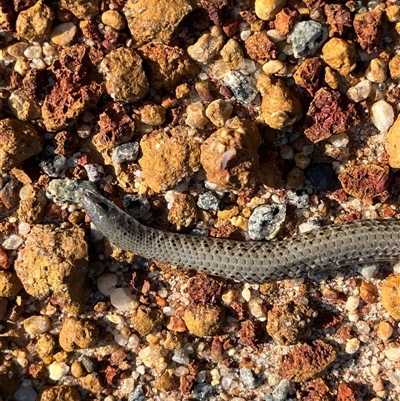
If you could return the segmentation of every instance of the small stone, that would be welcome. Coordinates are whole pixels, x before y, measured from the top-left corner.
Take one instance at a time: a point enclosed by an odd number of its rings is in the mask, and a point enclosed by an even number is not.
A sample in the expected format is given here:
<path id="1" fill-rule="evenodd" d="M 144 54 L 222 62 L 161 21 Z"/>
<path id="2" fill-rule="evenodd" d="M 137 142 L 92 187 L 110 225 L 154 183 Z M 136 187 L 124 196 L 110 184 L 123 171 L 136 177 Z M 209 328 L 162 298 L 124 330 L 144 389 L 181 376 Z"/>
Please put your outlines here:
<path id="1" fill-rule="evenodd" d="M 140 350 L 138 355 L 141 360 L 145 366 L 149 368 L 154 369 L 155 372 L 160 373 L 164 372 L 167 367 L 168 363 L 166 359 L 167 350 L 159 345 L 150 345 Z"/>
<path id="2" fill-rule="evenodd" d="M 28 96 L 24 92 L 19 90 L 14 90 L 11 94 L 7 101 L 9 107 L 14 116 L 21 120 L 26 121 L 36 119 L 41 117 L 41 111 L 40 106 L 36 103 Z"/>
<path id="3" fill-rule="evenodd" d="M 56 401 L 60 400 L 67 401 L 81 401 L 81 397 L 78 392 L 74 387 L 65 385 L 56 385 L 48 387 L 44 387 L 38 396 L 37 401 Z"/>
<path id="4" fill-rule="evenodd" d="M 38 315 L 40 316 L 32 316 L 24 320 L 23 325 L 26 332 L 30 335 L 36 335 L 44 333 L 50 330 L 51 326 L 51 321 L 49 317 L 48 316 L 44 316 Z"/>
<path id="5" fill-rule="evenodd" d="M 349 312 L 354 311 L 358 308 L 360 300 L 360 298 L 356 296 L 349 296 L 346 302 L 345 308 L 346 306 L 346 308 Z"/>
<path id="6" fill-rule="evenodd" d="M 107 10 L 101 14 L 101 22 L 102 20 L 103 24 L 107 25 L 119 31 L 120 30 L 124 29 L 126 25 L 126 21 L 123 15 L 121 14 L 116 10 Z"/>
<path id="7" fill-rule="evenodd" d="M 55 338 L 51 335 L 47 333 L 40 335 L 37 341 L 36 346 L 36 351 L 41 358 L 43 359 L 53 354 L 57 344 Z"/>
<path id="8" fill-rule="evenodd" d="M 2 270 L 0 270 L 0 297 L 6 297 L 4 298 L 12 297 L 16 296 L 18 293 L 22 288 L 22 284 L 17 275 L 13 272 L 6 271 Z"/>
<path id="9" fill-rule="evenodd" d="M 279 75 L 285 76 L 287 73 L 287 67 L 285 63 L 280 60 L 269 60 L 264 64 L 262 68 L 265 74 L 270 75 L 276 75 L 281 76 Z"/>
<path id="10" fill-rule="evenodd" d="M 140 218 L 144 216 L 151 208 L 151 206 L 149 202 L 145 196 L 140 194 L 129 194 L 124 196 L 123 203 L 123 207 L 126 212 L 135 218 Z"/>
<path id="11" fill-rule="evenodd" d="M 225 319 L 225 311 L 222 307 L 215 305 L 191 304 L 186 310 L 184 314 L 183 318 L 188 329 L 190 333 L 199 336 L 212 336 L 217 334 L 221 329 Z"/>
<path id="12" fill-rule="evenodd" d="M 48 368 L 49 372 L 49 378 L 56 381 L 61 380 L 68 373 L 70 368 L 69 367 L 65 362 L 54 362 L 50 364 Z"/>
<path id="13" fill-rule="evenodd" d="M 226 122 L 230 117 L 233 110 L 233 107 L 231 103 L 220 99 L 218 99 L 211 102 L 207 107 L 205 113 L 207 117 L 215 126 L 219 128 L 225 125 Z"/>
<path id="14" fill-rule="evenodd" d="M 281 9 L 285 6 L 286 2 L 286 0 L 256 0 L 255 3 L 255 12 L 258 18 L 268 21 L 272 20 Z"/>
<path id="15" fill-rule="evenodd" d="M 64 350 L 68 352 L 73 351 L 78 348 L 82 349 L 91 347 L 97 339 L 98 329 L 94 323 L 90 321 L 80 320 L 72 317 L 68 317 L 63 323 L 60 332 L 59 337 L 59 341 L 60 345 Z"/>
<path id="16" fill-rule="evenodd" d="M 378 294 L 378 290 L 376 286 L 373 283 L 362 280 L 360 288 L 360 298 L 365 302 L 369 304 L 373 304 L 376 302 Z"/>
<path id="17" fill-rule="evenodd" d="M 310 182 L 312 186 L 320 190 L 325 191 L 330 191 L 334 189 L 337 185 L 337 178 L 331 164 L 323 163 L 317 163 L 310 166 L 305 170 L 305 174 L 307 178 Z"/>
<path id="18" fill-rule="evenodd" d="M 135 388 L 135 390 L 129 395 L 128 400 L 129 401 L 145 401 L 145 394 L 142 386 L 140 385 Z"/>
<path id="19" fill-rule="evenodd" d="M 237 71 L 229 71 L 224 75 L 223 80 L 225 84 L 232 92 L 238 101 L 247 104 L 252 102 L 258 93 L 255 87 L 255 83 L 252 77 L 243 74 Z"/>
<path id="20" fill-rule="evenodd" d="M 372 83 L 368 80 L 367 79 L 360 82 L 354 86 L 349 88 L 347 92 L 346 93 L 347 97 L 353 102 L 357 103 L 368 98 L 372 90 Z"/>
<path id="21" fill-rule="evenodd" d="M 15 234 L 12 234 L 9 236 L 3 241 L 2 246 L 4 249 L 9 250 L 15 250 L 17 249 L 23 244 L 24 240 L 19 236 Z"/>
<path id="22" fill-rule="evenodd" d="M 203 34 L 197 41 L 196 43 L 192 45 L 187 48 L 187 52 L 190 58 L 199 63 L 205 64 L 209 64 L 218 53 L 219 53 L 223 46 L 225 39 L 223 31 L 220 27 L 213 25 L 208 33 Z"/>
<path id="23" fill-rule="evenodd" d="M 281 345 L 293 345 L 300 341 L 306 339 L 310 334 L 313 323 L 317 314 L 314 310 L 305 304 L 299 301 L 290 301 L 289 303 L 282 305 L 273 307 L 268 313 L 267 330 L 269 335 L 273 338 L 275 342 Z"/>
<path id="24" fill-rule="evenodd" d="M 74 377 L 79 379 L 81 377 L 85 374 L 82 363 L 77 361 L 76 361 L 71 364 L 71 373 Z"/>
<path id="25" fill-rule="evenodd" d="M 393 124 L 390 128 L 387 134 L 386 143 L 386 150 L 389 156 L 389 165 L 393 168 L 400 168 L 400 153 L 399 149 L 400 139 L 400 116 L 398 116 Z"/>
<path id="26" fill-rule="evenodd" d="M 291 32 L 289 33 L 288 38 L 292 45 L 294 56 L 295 58 L 299 58 L 313 55 L 325 41 L 328 36 L 327 28 L 317 21 L 310 20 L 306 21 L 296 22 Z"/>
<path id="27" fill-rule="evenodd" d="M 112 51 L 102 60 L 101 67 L 107 75 L 106 86 L 108 94 L 116 101 L 126 102 L 130 103 L 139 100 L 145 96 L 149 87 L 147 79 L 142 66 L 142 59 L 133 49 L 121 47 Z"/>
<path id="28" fill-rule="evenodd" d="M 51 8 L 46 5 L 43 0 L 39 0 L 36 4 L 29 8 L 20 12 L 18 15 L 16 22 L 16 30 L 19 36 L 28 41 L 33 42 L 41 42 L 48 39 L 50 33 L 52 22 L 54 18 L 54 14 Z"/>
<path id="29" fill-rule="evenodd" d="M 245 46 L 246 52 L 249 58 L 261 64 L 266 63 L 270 59 L 274 59 L 277 57 L 276 52 L 276 47 L 272 40 L 268 37 L 267 32 L 263 31 L 259 31 L 261 32 L 256 32 L 247 39 L 244 44 Z"/>
<path id="30" fill-rule="evenodd" d="M 323 46 L 322 51 L 322 55 L 325 62 L 332 68 L 337 71 L 342 75 L 346 76 L 356 68 L 356 46 L 353 41 L 336 38 L 332 38 Z"/>
<path id="31" fill-rule="evenodd" d="M 159 105 L 153 104 L 149 104 L 144 106 L 141 110 L 141 119 L 142 123 L 147 124 L 153 126 L 157 126 L 161 125 L 165 122 L 166 116 L 166 109 L 163 107 Z"/>
<path id="32" fill-rule="evenodd" d="M 296 164 L 296 166 L 304 170 L 305 169 L 308 167 L 311 161 L 310 157 L 302 153 L 296 153 L 294 156 L 294 160 Z"/>
<path id="33" fill-rule="evenodd" d="M 174 373 L 174 369 L 167 369 L 156 381 L 154 385 L 156 389 L 162 392 L 167 392 L 172 391 L 178 387 L 178 382 L 177 377 Z"/>
<path id="34" fill-rule="evenodd" d="M 134 161 L 137 159 L 139 152 L 139 143 L 137 142 L 130 142 L 117 146 L 117 147 L 113 149 L 111 157 L 112 158 L 112 162 L 117 164 L 121 164 L 125 162 Z"/>
<path id="35" fill-rule="evenodd" d="M 286 379 L 282 379 L 279 383 L 274 389 L 272 393 L 270 395 L 266 395 L 264 399 L 266 401 L 284 401 L 288 400 L 288 395 L 291 388 L 291 386 L 290 381 Z"/>
<path id="36" fill-rule="evenodd" d="M 76 23 L 70 22 L 66 22 L 55 26 L 51 32 L 50 37 L 51 41 L 55 44 L 61 46 L 69 46 L 74 38 L 77 31 Z"/>
<path id="37" fill-rule="evenodd" d="M 254 185 L 258 169 L 258 155 L 257 151 L 260 140 L 258 130 L 252 122 L 244 120 L 240 120 L 236 117 L 230 121 L 229 126 L 221 128 L 212 134 L 201 146 L 201 163 L 207 174 L 207 179 L 222 189 L 228 189 L 241 190 L 250 187 Z"/>
<path id="38" fill-rule="evenodd" d="M 106 296 L 110 296 L 113 290 L 115 289 L 118 282 L 118 278 L 116 274 L 112 273 L 106 273 L 98 277 L 97 281 L 97 285 L 98 289 L 102 294 Z"/>
<path id="39" fill-rule="evenodd" d="M 399 320 L 400 318 L 400 275 L 393 275 L 388 278 L 383 282 L 381 291 L 382 293 L 382 297 L 381 301 L 383 306 L 386 310 L 394 319 Z"/>
<path id="40" fill-rule="evenodd" d="M 228 41 L 221 50 L 220 53 L 224 62 L 228 64 L 233 69 L 238 69 L 239 63 L 243 60 L 244 56 L 243 50 L 242 49 L 240 45 L 235 39 L 232 38 L 228 40 Z"/>
<path id="41" fill-rule="evenodd" d="M 95 394 L 100 392 L 104 389 L 101 383 L 99 375 L 96 373 L 89 373 L 89 374 L 81 378 L 80 377 L 79 383 L 82 388 L 88 390 L 93 393 Z"/>
<path id="42" fill-rule="evenodd" d="M 213 386 L 207 383 L 198 383 L 193 386 L 193 393 L 194 397 L 198 399 L 200 401 L 205 401 L 209 400 L 213 393 Z"/>
<path id="43" fill-rule="evenodd" d="M 384 350 L 384 355 L 385 353 L 386 358 L 392 361 L 396 362 L 400 360 L 400 348 L 388 348 Z"/>
<path id="44" fill-rule="evenodd" d="M 135 296 L 132 292 L 130 288 L 115 288 L 110 295 L 110 301 L 113 306 L 118 310 L 123 311 L 130 311 L 135 310 L 138 306 L 138 302 Z"/>
<path id="45" fill-rule="evenodd" d="M 379 322 L 376 333 L 377 337 L 383 341 L 387 341 L 392 335 L 394 331 L 394 328 L 389 323 L 385 321 L 380 321 L 382 322 Z"/>
<path id="46" fill-rule="evenodd" d="M 255 209 L 249 219 L 249 226 L 248 230 L 250 238 L 253 240 L 261 240 L 263 239 L 270 240 L 276 237 L 276 236 L 282 227 L 284 222 L 286 218 L 286 205 L 266 205 L 264 206 L 260 206 Z"/>
<path id="47" fill-rule="evenodd" d="M 301 103 L 294 92 L 289 89 L 281 79 L 271 77 L 265 74 L 259 74 L 257 81 L 257 88 L 260 92 L 262 97 L 261 115 L 264 120 L 271 128 L 279 130 L 283 129 L 292 125 L 302 117 L 302 108 Z M 270 99 L 274 99 L 273 103 Z"/>
<path id="48" fill-rule="evenodd" d="M 163 314 L 161 310 L 144 306 L 140 306 L 136 311 L 131 320 L 133 328 L 142 336 L 146 336 L 159 324 L 160 324 L 163 319 Z"/>
<path id="49" fill-rule="evenodd" d="M 379 58 L 376 58 L 371 60 L 369 65 L 366 70 L 365 75 L 368 80 L 375 83 L 382 83 L 386 81 L 387 77 L 387 65 L 388 65 L 386 61 Z"/>
<path id="50" fill-rule="evenodd" d="M 208 122 L 208 120 L 205 113 L 205 109 L 202 103 L 200 102 L 195 102 L 189 105 L 188 105 L 186 109 L 187 117 L 185 121 L 186 124 L 193 128 L 204 129 L 204 127 Z"/>
<path id="51" fill-rule="evenodd" d="M 86 190 L 96 192 L 97 190 L 94 184 L 86 180 L 76 180 L 65 178 L 61 179 L 55 179 L 51 180 L 47 188 L 46 193 L 46 197 L 56 203 L 61 205 L 65 203 L 79 203 L 81 198 Z"/>
<path id="52" fill-rule="evenodd" d="M 184 231 L 189 229 L 193 227 L 197 219 L 197 211 L 195 201 L 192 195 L 180 193 L 175 196 L 171 207 L 168 213 L 168 219 L 172 224 L 172 229 L 178 231 Z"/>
<path id="53" fill-rule="evenodd" d="M 393 80 L 397 80 L 400 79 L 400 56 L 399 54 L 395 54 L 390 60 L 388 65 L 389 67 L 390 76 Z"/>
<path id="54" fill-rule="evenodd" d="M 36 401 L 37 397 L 37 394 L 33 387 L 24 383 L 23 383 L 15 393 L 13 397 L 15 401 Z"/>
<path id="55" fill-rule="evenodd" d="M 370 116 L 371 120 L 376 127 L 380 132 L 387 132 L 392 125 L 393 125 L 395 116 L 394 117 L 394 112 L 393 108 L 390 104 L 383 100 L 379 100 L 372 105 L 370 109 Z"/>
<path id="56" fill-rule="evenodd" d="M 261 384 L 261 382 L 260 378 L 256 376 L 252 370 L 252 369 L 242 367 L 239 371 L 240 373 L 240 377 L 244 385 L 250 389 L 253 389 L 257 387 Z"/>
<path id="57" fill-rule="evenodd" d="M 346 342 L 345 351 L 348 354 L 353 354 L 357 352 L 360 346 L 360 340 L 357 338 L 351 338 Z"/>
<path id="58" fill-rule="evenodd" d="M 379 49 L 381 45 L 382 28 L 381 30 L 383 12 L 377 8 L 373 10 L 361 13 L 356 13 L 354 17 L 353 24 L 354 29 L 357 36 L 357 40 L 361 48 L 369 54 L 376 53 Z"/>
<path id="59" fill-rule="evenodd" d="M 220 208 L 220 201 L 216 194 L 210 191 L 204 193 L 199 195 L 197 202 L 197 206 L 202 209 L 204 210 L 213 211 L 218 211 Z"/>
<path id="60" fill-rule="evenodd" d="M 287 200 L 288 203 L 296 206 L 297 208 L 302 209 L 309 208 L 311 205 L 310 195 L 308 194 L 306 190 L 304 190 L 298 189 L 297 191 L 290 193 L 289 191 L 288 195 Z"/>

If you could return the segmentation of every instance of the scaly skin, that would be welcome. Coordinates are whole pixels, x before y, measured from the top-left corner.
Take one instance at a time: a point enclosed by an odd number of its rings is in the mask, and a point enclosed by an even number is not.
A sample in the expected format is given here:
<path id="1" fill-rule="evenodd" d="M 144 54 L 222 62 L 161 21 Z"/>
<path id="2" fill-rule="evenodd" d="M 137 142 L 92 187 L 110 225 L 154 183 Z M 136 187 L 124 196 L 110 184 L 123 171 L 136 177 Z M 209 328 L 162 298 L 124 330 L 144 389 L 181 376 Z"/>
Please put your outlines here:
<path id="1" fill-rule="evenodd" d="M 252 283 L 262 283 L 294 278 L 311 276 L 322 271 L 334 269 L 344 265 L 374 261 L 393 261 L 400 260 L 400 220 L 393 219 L 385 220 L 362 220 L 333 226 L 329 226 L 277 242 L 246 242 L 172 233 L 146 227 L 117 207 L 103 196 L 87 191 L 82 198 L 82 204 L 94 224 L 111 242 L 125 250 L 140 256 L 183 267 L 198 270 L 210 274 Z"/>

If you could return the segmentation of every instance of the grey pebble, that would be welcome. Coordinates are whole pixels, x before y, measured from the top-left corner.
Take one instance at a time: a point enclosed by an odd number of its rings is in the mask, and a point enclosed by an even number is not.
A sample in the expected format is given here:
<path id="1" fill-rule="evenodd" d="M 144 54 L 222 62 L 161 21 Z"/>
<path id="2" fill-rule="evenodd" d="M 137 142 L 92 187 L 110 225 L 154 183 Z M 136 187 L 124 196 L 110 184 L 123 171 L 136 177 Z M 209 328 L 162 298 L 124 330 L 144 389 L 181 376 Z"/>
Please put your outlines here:
<path id="1" fill-rule="evenodd" d="M 180 364 L 184 365 L 188 365 L 190 361 L 187 351 L 183 348 L 179 349 L 177 349 L 174 351 L 174 355 L 172 356 L 172 360 Z"/>
<path id="2" fill-rule="evenodd" d="M 220 208 L 220 201 L 216 194 L 211 191 L 209 191 L 199 195 L 197 202 L 197 206 L 202 209 L 204 210 L 211 211 L 218 211 Z"/>
<path id="3" fill-rule="evenodd" d="M 294 55 L 295 58 L 298 58 L 313 55 L 325 41 L 327 39 L 328 35 L 327 29 L 321 23 L 311 20 L 305 21 L 297 22 L 288 36 L 288 38 L 291 42 Z"/>
<path id="4" fill-rule="evenodd" d="M 196 399 L 200 401 L 207 401 L 213 394 L 213 386 L 207 383 L 199 383 L 193 386 L 193 394 L 195 398 Z"/>
<path id="5" fill-rule="evenodd" d="M 87 372 L 90 373 L 94 372 L 96 369 L 96 365 L 94 361 L 90 358 L 88 356 L 84 355 L 81 360 L 82 364 Z"/>
<path id="6" fill-rule="evenodd" d="M 309 208 L 311 205 L 310 197 L 306 189 L 300 189 L 288 195 L 287 201 L 288 203 L 293 205 L 300 209 Z"/>
<path id="7" fill-rule="evenodd" d="M 63 175 L 67 169 L 66 162 L 66 158 L 58 155 L 54 155 L 54 148 L 51 146 L 47 146 L 44 150 L 41 155 L 41 159 L 39 163 L 39 167 L 44 173 L 50 177 L 54 177 L 55 178 L 59 177 Z"/>
<path id="8" fill-rule="evenodd" d="M 50 182 L 46 191 L 46 197 L 54 202 L 58 204 L 69 203 L 80 203 L 80 198 L 86 190 L 90 190 L 94 192 L 97 192 L 95 185 L 89 181 L 85 180 L 75 180 L 64 178 L 66 179 L 55 179 Z"/>
<path id="9" fill-rule="evenodd" d="M 228 71 L 224 76 L 223 80 L 226 86 L 231 90 L 238 101 L 246 104 L 251 102 L 256 96 L 258 92 L 255 86 L 254 80 L 250 77 L 243 74 L 237 71 Z"/>
<path id="10" fill-rule="evenodd" d="M 253 369 L 245 368 L 240 368 L 240 377 L 244 385 L 250 389 L 253 389 L 261 385 L 261 377 L 255 374 L 252 370 Z"/>
<path id="11" fill-rule="evenodd" d="M 139 152 L 139 143 L 137 142 L 128 142 L 130 143 L 125 143 L 120 145 L 115 148 L 112 152 L 111 159 L 112 157 L 112 162 L 116 164 L 120 164 L 127 161 L 132 161 L 136 160 Z"/>
<path id="12" fill-rule="evenodd" d="M 284 222 L 286 218 L 286 205 L 264 205 L 256 208 L 253 212 L 249 219 L 248 227 L 248 231 L 249 235 L 252 240 L 260 240 L 265 239 L 270 240 L 274 238 L 282 227 Z"/>
<path id="13" fill-rule="evenodd" d="M 145 215 L 149 211 L 151 207 L 149 202 L 146 197 L 140 194 L 129 194 L 124 196 L 123 201 L 123 207 L 126 212 L 135 218 L 139 218 Z"/>
<path id="14" fill-rule="evenodd" d="M 128 401 L 145 401 L 146 397 L 143 389 L 144 388 L 140 385 L 136 387 L 134 391 L 130 393 L 128 397 Z"/>
<path id="15" fill-rule="evenodd" d="M 282 379 L 278 385 L 275 388 L 271 394 L 265 396 L 265 401 L 286 401 L 288 400 L 288 396 L 290 389 L 290 381 L 286 379 Z"/>
<path id="16" fill-rule="evenodd" d="M 90 164 L 90 163 L 84 165 L 88 178 L 89 181 L 93 182 L 97 182 L 101 180 L 103 178 L 104 174 L 104 170 L 102 166 L 98 164 Z"/>

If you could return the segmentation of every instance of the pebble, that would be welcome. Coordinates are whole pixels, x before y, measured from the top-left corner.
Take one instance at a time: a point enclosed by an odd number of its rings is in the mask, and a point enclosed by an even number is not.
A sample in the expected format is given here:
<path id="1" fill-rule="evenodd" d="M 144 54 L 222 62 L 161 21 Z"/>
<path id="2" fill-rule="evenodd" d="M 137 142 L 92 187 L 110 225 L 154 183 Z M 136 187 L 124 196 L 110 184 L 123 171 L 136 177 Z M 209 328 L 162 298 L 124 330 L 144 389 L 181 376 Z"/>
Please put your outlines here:
<path id="1" fill-rule="evenodd" d="M 64 179 L 57 179 L 51 180 L 47 188 L 46 193 L 46 197 L 51 200 L 58 204 L 62 204 L 67 202 L 78 203 L 80 202 L 80 199 L 86 190 L 97 192 L 96 186 L 90 182 L 86 180 L 74 180 L 66 178 Z"/>
<path id="2" fill-rule="evenodd" d="M 117 146 L 117 147 L 113 149 L 111 157 L 112 158 L 112 162 L 116 164 L 122 164 L 123 162 L 132 161 L 136 160 L 139 152 L 139 143 L 137 142 L 130 142 Z"/>
<path id="3" fill-rule="evenodd" d="M 384 350 L 384 355 L 385 353 L 386 358 L 392 361 L 396 362 L 400 360 L 400 348 L 389 348 Z"/>
<path id="4" fill-rule="evenodd" d="M 335 174 L 334 170 L 331 164 L 323 163 L 317 163 L 308 167 L 305 171 L 305 176 L 310 182 L 312 186 L 322 191 L 328 191 L 332 190 L 336 187 L 337 183 L 337 178 Z"/>
<path id="5" fill-rule="evenodd" d="M 354 311 L 358 308 L 360 300 L 361 299 L 357 296 L 349 296 L 346 302 L 345 307 L 349 312 Z"/>
<path id="6" fill-rule="evenodd" d="M 262 298 L 254 297 L 250 299 L 248 303 L 249 311 L 255 318 L 261 321 L 265 321 L 266 319 L 266 314 L 263 306 L 263 302 Z"/>
<path id="7" fill-rule="evenodd" d="M 360 346 L 360 340 L 357 338 L 352 338 L 347 341 L 345 348 L 345 352 L 348 354 L 353 354 L 357 352 Z"/>
<path id="8" fill-rule="evenodd" d="M 243 384 L 247 387 L 251 389 L 253 389 L 257 387 L 261 384 L 260 382 L 260 378 L 256 376 L 252 370 L 253 369 L 245 368 L 240 368 L 240 377 L 242 380 Z"/>
<path id="9" fill-rule="evenodd" d="M 294 57 L 297 58 L 313 55 L 323 43 L 327 39 L 328 35 L 327 29 L 321 23 L 312 20 L 296 22 L 293 28 L 288 37 L 292 45 Z"/>
<path id="10" fill-rule="evenodd" d="M 95 371 L 96 369 L 96 364 L 92 359 L 85 355 L 82 358 L 81 362 L 87 373 L 91 373 Z"/>
<path id="11" fill-rule="evenodd" d="M 360 264 L 358 268 L 357 269 L 360 274 L 366 279 L 369 280 L 376 277 L 378 273 L 380 268 L 379 264 L 375 263 L 366 263 L 361 265 Z"/>
<path id="12" fill-rule="evenodd" d="M 100 292 L 104 295 L 109 297 L 115 288 L 118 282 L 118 278 L 116 274 L 110 273 L 106 273 L 108 274 L 103 274 L 97 278 L 97 287 Z"/>
<path id="13" fill-rule="evenodd" d="M 215 126 L 219 128 L 223 126 L 230 117 L 233 111 L 233 107 L 231 103 L 220 99 L 218 99 L 211 102 L 207 107 L 205 113 L 207 117 Z"/>
<path id="14" fill-rule="evenodd" d="M 129 194 L 124 196 L 123 203 L 123 207 L 126 212 L 135 218 L 141 218 L 149 211 L 151 207 L 149 202 L 145 196 L 140 194 Z"/>
<path id="15" fill-rule="evenodd" d="M 195 102 L 189 105 L 188 105 L 186 109 L 187 117 L 185 121 L 186 124 L 193 128 L 204 129 L 204 127 L 208 122 L 209 121 L 205 113 L 205 109 L 202 103 L 200 102 Z"/>
<path id="16" fill-rule="evenodd" d="M 197 206 L 202 209 L 204 210 L 211 211 L 218 211 L 220 208 L 220 201 L 216 194 L 211 191 L 209 191 L 199 195 L 197 202 Z"/>
<path id="17" fill-rule="evenodd" d="M 73 39 L 77 31 L 77 27 L 75 23 L 71 22 L 65 22 L 67 23 L 62 23 L 54 27 L 50 35 L 50 38 L 53 43 L 60 46 L 69 46 Z"/>
<path id="18" fill-rule="evenodd" d="M 316 220 L 311 220 L 311 221 L 303 223 L 302 223 L 299 225 L 298 230 L 300 234 L 306 233 L 319 228 L 321 227 L 321 225 L 320 221 Z"/>
<path id="19" fill-rule="evenodd" d="M 174 351 L 174 355 L 172 356 L 172 360 L 182 365 L 188 365 L 190 361 L 187 350 L 184 348 L 180 348 L 182 349 L 177 349 Z"/>
<path id="20" fill-rule="evenodd" d="M 225 36 L 222 29 L 220 27 L 213 25 L 210 29 L 210 31 L 202 35 L 197 41 L 197 42 L 187 48 L 187 52 L 190 58 L 199 63 L 206 64 L 210 63 L 213 58 L 219 53 L 223 46 L 225 41 Z"/>
<path id="21" fill-rule="evenodd" d="M 363 321 L 358 321 L 356 324 L 357 331 L 361 334 L 365 334 L 366 335 L 370 333 L 370 328 L 367 322 Z"/>
<path id="22" fill-rule="evenodd" d="M 23 383 L 13 395 L 13 399 L 16 401 L 36 401 L 37 395 L 37 394 L 32 385 L 26 385 Z"/>
<path id="23" fill-rule="evenodd" d="M 293 192 L 288 192 L 287 202 L 295 206 L 300 209 L 307 208 L 309 208 L 311 205 L 310 195 L 308 194 L 306 190 L 300 189 Z"/>
<path id="24" fill-rule="evenodd" d="M 124 29 L 126 25 L 126 21 L 124 17 L 118 11 L 114 10 L 107 10 L 101 15 L 101 19 L 102 23 L 111 27 L 118 31 Z"/>
<path id="25" fill-rule="evenodd" d="M 4 249 L 9 250 L 15 250 L 17 249 L 23 244 L 24 240 L 19 236 L 15 234 L 11 234 L 7 239 L 3 241 L 2 246 Z"/>
<path id="26" fill-rule="evenodd" d="M 387 322 L 386 321 L 382 321 L 380 322 L 379 322 L 376 334 L 378 338 L 384 341 L 388 340 L 392 335 L 394 331 L 393 327 Z"/>
<path id="27" fill-rule="evenodd" d="M 61 176 L 66 169 L 66 158 L 58 155 L 54 155 L 54 150 L 51 146 L 47 146 L 41 155 L 41 159 L 39 163 L 39 167 L 44 173 L 53 178 L 57 178 L 57 177 Z"/>
<path id="28" fill-rule="evenodd" d="M 138 385 L 134 390 L 128 397 L 128 401 L 145 401 L 146 398 L 145 395 L 143 388 L 141 385 Z"/>
<path id="29" fill-rule="evenodd" d="M 372 105 L 370 109 L 370 117 L 373 123 L 380 132 L 387 132 L 394 122 L 394 112 L 393 108 L 390 104 L 383 100 L 379 100 Z"/>
<path id="30" fill-rule="evenodd" d="M 98 164 L 93 164 L 89 163 L 84 165 L 84 167 L 86 171 L 88 179 L 91 182 L 97 182 L 101 181 L 104 176 L 104 170 L 102 166 Z"/>
<path id="31" fill-rule="evenodd" d="M 213 392 L 213 388 L 210 384 L 204 383 L 199 383 L 193 386 L 193 396 L 200 401 L 208 401 L 211 396 L 212 396 Z"/>
<path id="32" fill-rule="evenodd" d="M 382 286 L 381 292 L 382 296 L 381 301 L 383 306 L 390 315 L 396 320 L 400 319 L 400 284 L 399 286 L 400 280 L 400 275 L 396 274 L 387 278 L 387 279 L 383 281 Z"/>
<path id="33" fill-rule="evenodd" d="M 258 92 L 255 87 L 255 82 L 252 78 L 241 73 L 237 71 L 228 71 L 224 76 L 223 80 L 226 86 L 231 90 L 238 101 L 247 104 L 253 101 L 256 96 Z"/>
<path id="34" fill-rule="evenodd" d="M 286 379 L 282 379 L 270 395 L 266 395 L 264 399 L 266 400 L 264 401 L 286 401 L 290 390 L 290 381 Z"/>
<path id="35" fill-rule="evenodd" d="M 25 319 L 23 323 L 24 328 L 27 333 L 31 335 L 36 335 L 44 333 L 51 329 L 51 321 L 49 317 L 47 316 L 37 315 L 39 316 L 32 316 Z"/>
<path id="36" fill-rule="evenodd" d="M 136 298 L 132 293 L 131 288 L 116 288 L 111 292 L 110 297 L 110 301 L 113 306 L 117 309 L 121 311 L 131 311 L 139 306 L 139 303 Z"/>
<path id="37" fill-rule="evenodd" d="M 285 6 L 286 2 L 286 0 L 255 0 L 255 12 L 258 18 L 268 21 L 273 19 L 280 10 Z"/>
<path id="38" fill-rule="evenodd" d="M 64 362 L 53 362 L 48 366 L 49 374 L 49 378 L 56 381 L 61 380 L 69 371 L 69 366 Z"/>
<path id="39" fill-rule="evenodd" d="M 249 235 L 252 240 L 260 240 L 265 239 L 269 240 L 274 238 L 282 227 L 286 217 L 286 205 L 266 205 L 264 206 L 260 206 L 255 209 L 249 219 L 249 223 L 248 228 Z"/>
<path id="40" fill-rule="evenodd" d="M 366 70 L 365 75 L 368 80 L 375 83 L 382 83 L 386 81 L 387 77 L 387 63 L 386 61 L 379 58 L 375 58 L 371 60 L 369 65 Z"/>
<path id="41" fill-rule="evenodd" d="M 356 103 L 360 102 L 363 100 L 367 99 L 371 92 L 372 88 L 372 83 L 368 80 L 363 80 L 354 86 L 349 88 L 346 94 L 349 99 L 350 100 Z"/>

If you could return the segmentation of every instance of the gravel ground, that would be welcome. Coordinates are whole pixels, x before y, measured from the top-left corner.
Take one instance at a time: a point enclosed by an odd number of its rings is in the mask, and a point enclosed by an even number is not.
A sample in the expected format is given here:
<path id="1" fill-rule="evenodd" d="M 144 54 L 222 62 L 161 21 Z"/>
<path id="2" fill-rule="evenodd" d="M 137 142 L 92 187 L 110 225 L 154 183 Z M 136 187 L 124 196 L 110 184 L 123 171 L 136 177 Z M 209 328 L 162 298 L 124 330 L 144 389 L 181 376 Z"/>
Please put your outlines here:
<path id="1" fill-rule="evenodd" d="M 255 285 L 235 282 L 144 259 L 113 246 L 91 223 L 78 200 L 85 189 L 98 191 L 146 225 L 168 231 L 232 239 L 278 241 L 322 226 L 360 219 L 399 218 L 400 60 L 398 41 L 400 30 L 400 6 L 397 1 L 364 1 L 286 0 L 59 0 L 0 0 L 0 401 L 100 400 L 109 401 L 195 400 L 270 401 L 299 400 L 397 400 L 400 393 L 400 264 L 373 262 L 325 272 L 308 278 Z"/>

